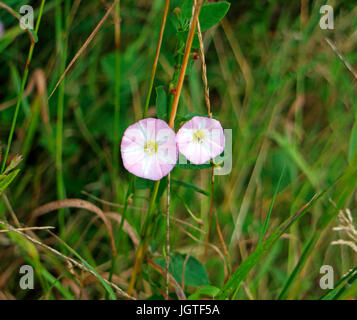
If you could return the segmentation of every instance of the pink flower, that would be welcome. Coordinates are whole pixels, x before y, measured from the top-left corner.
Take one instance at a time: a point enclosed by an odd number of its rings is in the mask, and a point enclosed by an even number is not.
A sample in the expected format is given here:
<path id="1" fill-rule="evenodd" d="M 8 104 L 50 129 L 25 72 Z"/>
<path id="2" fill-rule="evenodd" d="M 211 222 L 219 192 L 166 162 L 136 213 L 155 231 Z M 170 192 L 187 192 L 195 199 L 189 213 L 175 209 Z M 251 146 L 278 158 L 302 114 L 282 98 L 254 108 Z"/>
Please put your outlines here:
<path id="1" fill-rule="evenodd" d="M 176 139 L 178 149 L 192 164 L 202 164 L 214 158 L 223 152 L 225 144 L 225 139 L 222 127 L 219 121 L 204 117 L 195 116 L 181 127 L 177 134 Z"/>
<path id="2" fill-rule="evenodd" d="M 176 165 L 178 153 L 175 140 L 175 132 L 169 127 L 167 123 L 162 120 L 151 118 L 147 118 L 136 123 L 128 127 L 124 133 L 121 145 L 121 153 L 124 166 L 128 171 L 139 177 L 152 180 L 159 180 L 168 174 Z"/>

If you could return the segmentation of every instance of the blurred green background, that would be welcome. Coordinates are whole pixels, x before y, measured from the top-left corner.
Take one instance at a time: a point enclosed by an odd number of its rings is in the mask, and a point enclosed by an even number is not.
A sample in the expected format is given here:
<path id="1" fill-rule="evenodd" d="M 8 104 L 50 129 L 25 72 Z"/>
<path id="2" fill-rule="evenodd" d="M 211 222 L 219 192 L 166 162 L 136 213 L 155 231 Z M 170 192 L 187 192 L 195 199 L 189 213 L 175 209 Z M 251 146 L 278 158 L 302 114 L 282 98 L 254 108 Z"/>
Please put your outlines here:
<path id="1" fill-rule="evenodd" d="M 342 176 L 342 182 L 336 184 L 297 222 L 291 226 L 245 278 L 235 298 L 244 299 L 316 299 L 327 293 L 319 287 L 320 266 L 328 264 L 334 268 L 335 284 L 350 269 L 356 266 L 357 253 L 347 246 L 331 246 L 333 241 L 347 236 L 331 229 L 338 224 L 337 213 L 348 207 L 355 216 L 355 206 L 357 128 L 355 124 L 357 111 L 356 79 L 324 39 L 329 37 L 353 68 L 357 66 L 357 4 L 353 1 L 327 1 L 334 9 L 334 30 L 320 30 L 320 8 L 326 1 L 299 0 L 243 1 L 234 0 L 228 14 L 219 24 L 203 33 L 206 52 L 207 73 L 213 115 L 227 129 L 232 129 L 233 167 L 229 175 L 215 176 L 213 216 L 210 231 L 210 245 L 205 257 L 205 242 L 209 221 L 211 178 L 209 169 L 193 170 L 175 168 L 171 175 L 171 212 L 173 217 L 171 230 L 172 274 L 181 285 L 187 297 L 206 298 L 222 286 L 231 273 L 251 254 L 257 245 L 275 192 L 277 193 L 267 230 L 268 234 L 311 199 Z M 10 151 L 10 158 L 16 153 L 22 155 L 21 171 L 5 193 L 20 223 L 29 226 L 54 226 L 57 234 L 104 277 L 108 277 L 112 252 L 106 226 L 91 212 L 76 207 L 34 216 L 32 211 L 41 205 L 62 198 L 81 198 L 94 204 L 110 215 L 114 232 L 120 241 L 118 261 L 112 280 L 123 288 L 127 287 L 135 255 L 135 247 L 126 233 L 117 234 L 119 224 L 114 214 L 122 212 L 130 175 L 115 156 L 115 101 L 119 101 L 119 138 L 129 125 L 142 117 L 164 6 L 164 0 L 120 1 L 120 67 L 116 68 L 114 18 L 111 14 L 83 53 L 78 58 L 50 99 L 48 97 L 65 68 L 97 25 L 111 3 L 107 1 L 46 0 L 24 95 Z M 0 233 L 0 299 L 99 299 L 105 297 L 105 290 L 97 280 L 78 269 L 71 271 L 62 259 L 12 233 Z M 0 8 L 0 18 L 7 32 L 0 38 L 0 140 L 4 153 L 30 43 L 29 38 L 12 16 Z M 170 98 L 169 85 L 175 70 L 178 34 L 175 8 L 183 6 L 183 1 L 175 0 L 171 3 L 148 115 L 155 117 L 156 87 L 163 86 Z M 181 119 L 192 113 L 205 114 L 204 89 L 201 77 L 201 60 L 191 60 L 180 101 L 176 129 Z M 137 178 L 126 219 L 138 235 L 145 216 L 151 183 Z M 163 246 L 165 239 L 165 183 L 163 183 L 150 256 L 163 265 Z M 144 281 L 138 296 L 142 298 L 163 298 L 164 277 L 147 263 L 142 273 Z M 31 264 L 36 271 L 35 290 L 19 289 L 19 266 Z M 73 253 L 45 230 L 34 233 L 43 242 L 74 258 Z M 40 1 L 5 0 L 16 12 L 24 4 L 31 4 L 38 15 Z M 0 219 L 16 225 L 3 197 L 0 203 Z M 352 282 L 351 287 L 335 298 L 357 298 L 357 284 Z M 204 222 L 199 225 L 192 215 Z M 59 159 L 60 144 L 63 149 Z"/>

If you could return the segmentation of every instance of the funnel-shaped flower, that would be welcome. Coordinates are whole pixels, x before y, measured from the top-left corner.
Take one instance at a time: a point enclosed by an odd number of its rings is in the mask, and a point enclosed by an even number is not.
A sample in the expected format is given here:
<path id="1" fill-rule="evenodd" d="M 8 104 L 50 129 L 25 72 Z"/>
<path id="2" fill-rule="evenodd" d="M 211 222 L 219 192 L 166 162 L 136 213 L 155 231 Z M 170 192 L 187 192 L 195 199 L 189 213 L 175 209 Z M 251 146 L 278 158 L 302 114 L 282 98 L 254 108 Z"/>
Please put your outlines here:
<path id="1" fill-rule="evenodd" d="M 147 118 L 136 123 L 128 127 L 124 133 L 121 145 L 121 153 L 124 166 L 127 170 L 135 175 L 146 179 L 155 180 L 159 180 L 168 174 L 176 165 L 178 153 L 175 140 L 175 132 L 169 127 L 167 123 L 162 120 L 151 118 Z"/>
<path id="2" fill-rule="evenodd" d="M 176 139 L 178 149 L 192 164 L 202 164 L 214 158 L 223 152 L 225 144 L 225 139 L 222 127 L 219 121 L 204 117 L 195 116 L 181 127 L 177 134 Z"/>

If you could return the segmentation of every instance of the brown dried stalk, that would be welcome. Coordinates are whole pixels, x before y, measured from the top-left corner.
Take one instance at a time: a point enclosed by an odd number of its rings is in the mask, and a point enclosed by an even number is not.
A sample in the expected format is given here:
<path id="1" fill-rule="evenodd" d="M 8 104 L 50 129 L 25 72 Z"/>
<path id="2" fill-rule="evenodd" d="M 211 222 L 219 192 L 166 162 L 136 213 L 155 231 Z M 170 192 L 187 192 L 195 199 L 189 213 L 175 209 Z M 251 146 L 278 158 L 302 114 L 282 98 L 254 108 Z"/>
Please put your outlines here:
<path id="1" fill-rule="evenodd" d="M 169 127 L 173 128 L 179 101 L 183 84 L 186 71 L 189 59 L 190 54 L 195 33 L 196 27 L 198 22 L 199 12 L 203 2 L 202 0 L 198 0 L 194 7 L 194 12 L 193 16 L 191 20 L 191 24 L 187 40 L 183 59 L 180 71 L 178 83 L 171 111 L 169 122 Z"/>
<path id="2" fill-rule="evenodd" d="M 53 211 L 64 208 L 78 208 L 85 209 L 92 212 L 96 214 L 101 218 L 108 230 L 111 240 L 111 244 L 113 252 L 116 252 L 115 246 L 114 237 L 111 225 L 109 221 L 101 209 L 93 204 L 87 201 L 80 199 L 65 199 L 63 200 L 59 200 L 50 202 L 37 208 L 32 212 L 31 217 L 34 218 Z"/>
<path id="3" fill-rule="evenodd" d="M 97 278 L 97 275 L 83 264 L 70 257 L 66 256 L 55 249 L 54 249 L 35 239 L 25 233 L 5 222 L 0 220 L 0 224 L 5 226 L 9 230 L 13 232 L 17 233 L 21 235 L 31 242 L 37 245 L 50 251 L 63 259 L 67 262 L 87 272 L 88 272 Z M 105 283 L 112 287 L 114 289 L 122 296 L 129 299 L 134 300 L 135 298 L 131 296 L 126 293 L 120 288 L 115 284 L 106 280 L 107 279 L 103 279 Z"/>
<path id="4" fill-rule="evenodd" d="M 48 98 L 49 99 L 51 98 L 55 91 L 66 75 L 69 70 L 75 62 L 84 51 L 93 39 L 100 29 L 108 17 L 109 15 L 115 7 L 119 0 L 115 0 L 111 6 L 107 11 L 103 17 L 89 36 L 85 42 L 77 52 L 63 73 L 60 77 L 54 88 Z"/>

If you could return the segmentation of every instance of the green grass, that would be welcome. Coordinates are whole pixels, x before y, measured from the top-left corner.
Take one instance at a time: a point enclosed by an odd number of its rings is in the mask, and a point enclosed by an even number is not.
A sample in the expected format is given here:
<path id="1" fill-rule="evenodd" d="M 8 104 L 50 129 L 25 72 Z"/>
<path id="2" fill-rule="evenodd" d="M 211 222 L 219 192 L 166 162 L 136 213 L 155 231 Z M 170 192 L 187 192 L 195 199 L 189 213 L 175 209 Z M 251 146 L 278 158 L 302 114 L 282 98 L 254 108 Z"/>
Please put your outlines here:
<path id="1" fill-rule="evenodd" d="M 232 129 L 233 167 L 229 175 L 215 176 L 213 212 L 217 213 L 219 232 L 214 214 L 209 227 L 211 168 L 204 167 L 194 170 L 177 167 L 171 172 L 170 213 L 171 217 L 170 244 L 172 256 L 187 254 L 195 259 L 185 272 L 195 275 L 197 262 L 209 283 L 197 286 L 195 281 L 179 283 L 186 297 L 232 299 L 357 299 L 356 276 L 347 273 L 357 265 L 357 253 L 347 246 L 332 246 L 331 242 L 345 236 L 342 232 L 333 231 L 339 210 L 349 208 L 356 218 L 357 155 L 356 150 L 357 92 L 353 76 L 323 38 L 330 38 L 354 70 L 357 65 L 356 29 L 357 12 L 349 0 L 334 2 L 335 30 L 321 30 L 318 25 L 322 0 L 309 1 L 306 18 L 301 19 L 301 1 L 270 0 L 266 1 L 233 1 L 224 22 L 203 33 L 206 52 L 207 74 L 213 115 L 226 129 Z M 70 69 L 52 97 L 48 98 L 64 70 L 108 10 L 102 2 L 76 1 L 46 0 L 42 11 L 39 1 L 33 1 L 36 20 L 38 41 L 29 52 L 30 37 L 7 11 L 0 9 L 0 19 L 6 27 L 6 33 L 0 40 L 0 130 L 2 173 L 16 153 L 24 155 L 19 172 L 13 168 L 0 177 L 0 188 L 6 195 L 19 222 L 26 226 L 56 226 L 55 232 L 66 245 L 44 231 L 33 231 L 28 234 L 88 267 L 97 277 L 75 268 L 71 272 L 63 259 L 13 233 L 0 233 L 0 275 L 7 275 L 0 288 L 0 297 L 14 297 L 18 299 L 48 299 L 114 298 L 112 290 L 102 279 L 109 279 L 127 291 L 136 254 L 135 239 L 139 241 L 142 230 L 150 230 L 150 249 L 138 280 L 136 293 L 139 298 L 164 298 L 165 275 L 155 262 L 164 260 L 166 232 L 166 178 L 155 187 L 156 200 L 149 197 L 155 183 L 131 176 L 123 167 L 120 155 L 120 143 L 124 130 L 147 113 L 147 117 L 156 117 L 156 101 L 166 108 L 157 110 L 160 117 L 168 118 L 174 95 L 169 90 L 176 86 L 187 34 L 185 29 L 177 36 L 176 28 L 188 28 L 182 16 L 177 18 L 174 8 L 180 6 L 181 1 L 171 1 L 155 78 L 151 78 L 165 1 L 120 1 L 89 44 Z M 200 60 L 190 59 L 177 113 L 175 128 L 194 114 L 206 115 Z M 80 198 L 91 202 L 107 213 L 115 235 L 117 255 L 113 255 L 109 233 L 102 220 L 82 209 L 72 208 L 34 216 L 32 211 L 45 203 L 66 198 Z M 18 270 L 22 264 L 31 264 L 36 269 L 35 290 L 28 292 L 18 288 Z M 319 287 L 320 267 L 326 264 L 333 266 L 336 288 L 328 292 Z M 0 198 L 0 219 L 17 227 L 6 201 Z M 27 1 L 9 0 L 5 2 L 16 11 Z M 115 31 L 114 14 L 121 16 L 120 31 Z M 205 240 L 210 226 L 209 247 L 205 258 Z M 181 14 L 191 14 L 190 8 L 183 6 Z M 307 204 L 299 218 L 293 215 Z M 170 287 L 172 297 L 177 298 L 178 291 Z M 145 224 L 149 206 L 151 223 Z M 25 66 L 29 56 L 30 60 L 28 75 Z M 194 43 L 193 53 L 199 53 Z M 1 107 L 12 101 L 5 110 Z"/>

